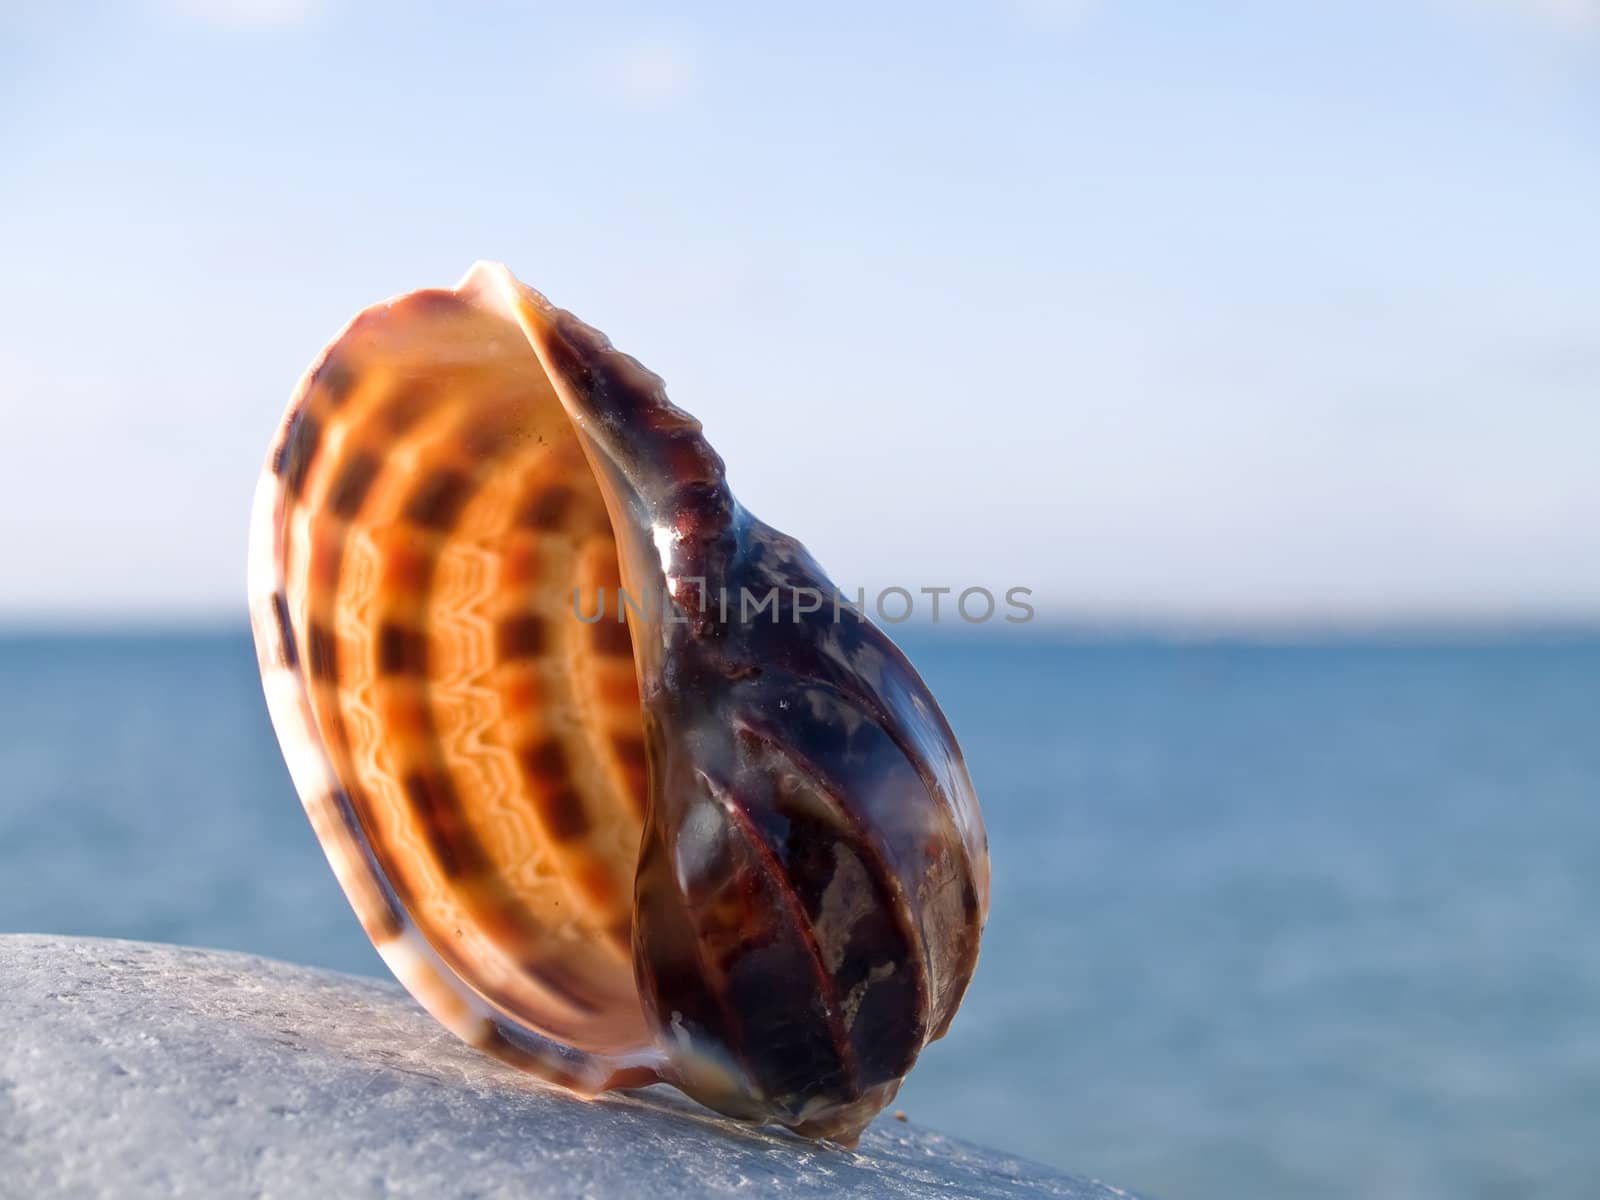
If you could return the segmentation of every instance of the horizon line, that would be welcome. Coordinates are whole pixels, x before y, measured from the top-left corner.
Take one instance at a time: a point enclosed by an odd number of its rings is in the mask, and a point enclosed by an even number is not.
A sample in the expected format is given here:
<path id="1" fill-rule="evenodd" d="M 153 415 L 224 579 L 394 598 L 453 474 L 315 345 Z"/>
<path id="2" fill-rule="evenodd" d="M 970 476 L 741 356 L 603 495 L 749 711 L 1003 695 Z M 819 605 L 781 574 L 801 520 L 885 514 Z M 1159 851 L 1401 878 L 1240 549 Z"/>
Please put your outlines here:
<path id="1" fill-rule="evenodd" d="M 916 617 L 895 624 L 873 619 L 873 624 L 892 638 L 899 633 L 995 642 L 1050 640 L 1087 643 L 1142 642 L 1172 643 L 1427 642 L 1528 642 L 1600 639 L 1600 612 L 1575 613 L 1437 614 L 1271 614 L 1267 615 L 1117 614 L 1080 613 L 1009 624 L 1000 622 L 972 623 Z M 211 611 L 188 613 L 0 613 L 0 640 L 248 636 L 250 628 L 246 614 Z"/>

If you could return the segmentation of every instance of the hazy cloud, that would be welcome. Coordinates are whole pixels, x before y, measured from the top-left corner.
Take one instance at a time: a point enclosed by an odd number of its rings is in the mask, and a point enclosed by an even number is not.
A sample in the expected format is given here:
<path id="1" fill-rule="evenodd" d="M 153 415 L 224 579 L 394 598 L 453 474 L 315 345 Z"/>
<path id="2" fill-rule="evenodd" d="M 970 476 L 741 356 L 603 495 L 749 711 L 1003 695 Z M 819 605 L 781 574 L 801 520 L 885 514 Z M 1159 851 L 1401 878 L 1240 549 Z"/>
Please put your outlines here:
<path id="1" fill-rule="evenodd" d="M 597 56 L 592 63 L 590 72 L 593 84 L 606 96 L 641 108 L 663 108 L 679 101 L 694 90 L 697 80 L 696 62 L 693 55 L 683 46 L 671 43 L 641 43 L 612 50 Z"/>
<path id="2" fill-rule="evenodd" d="M 220 27 L 245 30 L 283 28 L 300 24 L 310 17 L 318 0 L 168 0 L 168 6 L 177 13 Z"/>
<path id="3" fill-rule="evenodd" d="M 1025 23 L 1033 27 L 1048 30 L 1059 30 L 1073 28 L 1084 18 L 1095 5 L 1095 0 L 1013 0 L 1014 8 Z"/>
<path id="4" fill-rule="evenodd" d="M 1591 33 L 1600 32 L 1600 0 L 1496 0 L 1501 7 L 1515 10 L 1547 23 L 1561 30 L 1580 33 Z"/>

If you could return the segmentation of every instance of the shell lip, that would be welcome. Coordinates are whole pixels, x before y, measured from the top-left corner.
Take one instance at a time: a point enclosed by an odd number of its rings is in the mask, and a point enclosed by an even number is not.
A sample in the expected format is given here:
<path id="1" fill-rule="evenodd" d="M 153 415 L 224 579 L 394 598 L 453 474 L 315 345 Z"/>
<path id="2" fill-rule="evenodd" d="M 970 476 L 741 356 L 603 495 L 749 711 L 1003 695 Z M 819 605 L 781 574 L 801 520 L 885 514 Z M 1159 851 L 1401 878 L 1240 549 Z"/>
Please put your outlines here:
<path id="1" fill-rule="evenodd" d="M 584 1049 L 533 1027 L 493 1002 L 430 942 L 386 871 L 369 830 L 352 810 L 350 791 L 315 715 L 310 687 L 314 653 L 303 617 L 291 613 L 285 565 L 294 540 L 289 523 L 295 497 L 289 472 L 294 469 L 296 438 L 304 442 L 313 390 L 325 384 L 347 340 L 409 305 L 437 308 L 448 298 L 491 300 L 511 278 L 503 266 L 480 262 L 455 289 L 429 289 L 379 302 L 357 314 L 344 326 L 301 377 L 269 449 L 253 503 L 247 571 L 252 628 L 269 712 L 293 781 L 331 865 L 366 932 L 394 975 L 440 1023 L 464 1040 L 513 1065 L 590 1094 L 615 1086 L 637 1086 L 671 1077 L 668 1060 L 648 1034 L 635 1045 L 604 1050 Z M 549 302 L 526 289 L 546 309 Z"/>

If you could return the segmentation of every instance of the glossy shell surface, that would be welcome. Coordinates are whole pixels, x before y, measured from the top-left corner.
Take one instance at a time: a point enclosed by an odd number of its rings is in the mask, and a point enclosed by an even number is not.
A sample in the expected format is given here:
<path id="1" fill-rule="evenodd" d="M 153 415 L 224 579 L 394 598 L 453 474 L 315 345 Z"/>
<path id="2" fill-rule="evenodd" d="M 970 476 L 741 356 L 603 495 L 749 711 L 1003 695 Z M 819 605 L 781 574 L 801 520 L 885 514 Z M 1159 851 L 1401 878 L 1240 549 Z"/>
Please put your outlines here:
<path id="1" fill-rule="evenodd" d="M 803 546 L 740 508 L 697 421 L 667 401 L 660 379 L 496 265 L 478 264 L 456 288 L 420 290 L 363 311 L 335 338 L 300 383 L 270 450 L 253 511 L 249 565 L 252 621 L 268 704 L 297 792 L 362 925 L 397 977 L 435 1017 L 472 1045 L 582 1094 L 665 1080 L 719 1111 L 849 1143 L 894 1094 L 924 1045 L 945 1031 L 973 971 L 988 903 L 988 854 L 978 804 L 952 732 L 924 684 L 892 642 L 845 603 Z"/>

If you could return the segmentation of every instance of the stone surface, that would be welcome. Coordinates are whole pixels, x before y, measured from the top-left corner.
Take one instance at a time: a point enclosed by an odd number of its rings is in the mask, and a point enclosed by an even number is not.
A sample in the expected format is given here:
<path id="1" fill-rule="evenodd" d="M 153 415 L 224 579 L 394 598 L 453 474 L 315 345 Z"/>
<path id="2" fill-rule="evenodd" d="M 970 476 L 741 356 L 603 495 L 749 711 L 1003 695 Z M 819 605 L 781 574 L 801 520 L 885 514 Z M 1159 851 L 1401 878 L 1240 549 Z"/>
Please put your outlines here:
<path id="1" fill-rule="evenodd" d="M 240 955 L 130 942 L 17 935 L 0 937 L 0 1196 L 577 1197 L 780 1195 L 788 1197 L 1037 1196 L 1100 1200 L 1129 1194 L 1001 1155 L 886 1117 L 871 1127 L 856 1152 L 747 1128 L 703 1111 L 670 1089 L 658 1088 L 586 1102 L 513 1071 L 453 1040 L 394 985 Z"/>

